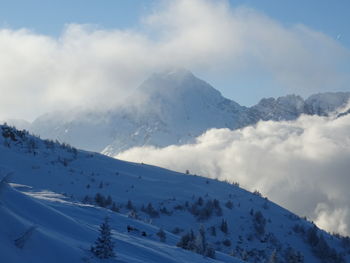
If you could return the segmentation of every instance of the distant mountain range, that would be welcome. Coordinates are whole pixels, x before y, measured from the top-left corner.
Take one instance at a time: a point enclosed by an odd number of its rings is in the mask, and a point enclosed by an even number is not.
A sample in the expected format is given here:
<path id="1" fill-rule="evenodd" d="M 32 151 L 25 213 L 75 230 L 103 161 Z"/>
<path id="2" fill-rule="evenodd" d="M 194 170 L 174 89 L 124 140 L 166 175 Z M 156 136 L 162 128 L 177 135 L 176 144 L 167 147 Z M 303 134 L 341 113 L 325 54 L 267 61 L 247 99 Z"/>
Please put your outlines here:
<path id="1" fill-rule="evenodd" d="M 289 95 L 277 98 L 264 98 L 258 104 L 251 107 L 244 107 L 233 101 L 222 96 L 220 92 L 204 81 L 196 77 L 189 71 L 182 69 L 178 69 L 155 74 L 148 79 L 127 99 L 131 102 L 123 106 L 107 111 L 79 110 L 55 112 L 45 114 L 39 117 L 31 123 L 8 122 L 27 129 L 44 138 L 57 139 L 62 142 L 66 142 L 83 149 L 101 152 L 108 155 L 113 156 L 120 152 L 135 146 L 152 145 L 162 147 L 174 144 L 182 144 L 190 142 L 196 137 L 211 128 L 223 128 L 236 129 L 255 124 L 261 120 L 293 120 L 304 114 L 325 116 L 346 105 L 350 98 L 350 92 L 324 93 L 312 95 L 305 100 L 297 95 Z"/>

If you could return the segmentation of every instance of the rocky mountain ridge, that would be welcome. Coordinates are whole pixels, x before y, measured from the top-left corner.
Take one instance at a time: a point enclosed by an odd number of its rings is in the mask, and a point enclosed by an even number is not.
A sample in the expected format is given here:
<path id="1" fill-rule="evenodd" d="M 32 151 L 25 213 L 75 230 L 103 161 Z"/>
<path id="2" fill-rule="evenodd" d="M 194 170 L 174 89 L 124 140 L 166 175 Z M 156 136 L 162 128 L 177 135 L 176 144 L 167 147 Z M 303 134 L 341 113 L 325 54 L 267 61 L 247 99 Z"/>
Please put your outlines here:
<path id="1" fill-rule="evenodd" d="M 184 144 L 192 141 L 207 130 L 213 128 L 223 128 L 236 129 L 255 124 L 259 121 L 275 120 L 273 121 L 293 120 L 304 114 L 326 116 L 345 106 L 350 98 L 350 92 L 322 93 L 313 95 L 305 100 L 297 95 L 289 95 L 277 98 L 264 98 L 258 104 L 251 107 L 241 106 L 236 102 L 222 96 L 221 93 L 204 81 L 197 78 L 189 71 L 181 69 L 154 74 L 148 79 L 129 97 L 127 106 L 118 107 L 108 111 L 76 110 L 49 113 L 39 117 L 30 124 L 26 129 L 45 138 L 56 139 L 62 142 L 66 142 L 83 149 L 101 152 L 110 156 L 136 146 L 151 145 L 162 147 L 174 144 Z"/>

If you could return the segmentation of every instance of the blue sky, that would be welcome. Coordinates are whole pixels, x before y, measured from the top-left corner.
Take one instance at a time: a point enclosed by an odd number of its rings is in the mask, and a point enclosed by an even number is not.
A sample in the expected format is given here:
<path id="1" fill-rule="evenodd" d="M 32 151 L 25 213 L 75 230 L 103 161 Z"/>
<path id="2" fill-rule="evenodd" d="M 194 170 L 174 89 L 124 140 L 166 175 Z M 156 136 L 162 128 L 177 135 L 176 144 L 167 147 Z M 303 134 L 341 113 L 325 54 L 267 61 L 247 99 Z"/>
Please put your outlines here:
<path id="1" fill-rule="evenodd" d="M 273 0 L 260 1 L 258 0 L 229 0 L 234 5 L 247 5 L 263 12 L 286 25 L 290 25 L 300 23 L 304 24 L 314 29 L 325 33 L 335 38 L 340 37 L 339 41 L 345 45 L 350 46 L 350 19 L 349 15 L 350 7 L 350 1 L 344 0 L 338 0 L 334 1 L 328 0 L 319 0 L 297 1 L 285 0 L 287 1 Z"/>
<path id="2" fill-rule="evenodd" d="M 137 26 L 140 19 L 143 15 L 150 11 L 157 1 L 145 0 L 129 0 L 125 1 L 111 0 L 105 0 L 101 1 L 93 0 L 76 0 L 72 1 L 66 0 L 55 1 L 49 0 L 44 1 L 40 0 L 1 0 L 0 21 L 3 26 L 7 26 L 11 28 L 20 28 L 24 27 L 29 28 L 43 34 L 59 35 L 66 23 L 88 23 L 97 24 L 103 27 L 110 28 L 125 28 Z M 283 1 L 279 0 L 229 0 L 230 4 L 233 6 L 241 5 L 254 8 L 287 25 L 302 23 L 327 34 L 335 38 L 340 37 L 340 41 L 345 45 L 350 46 L 350 20 L 349 16 L 350 4 L 349 0 L 317 0 L 299 1 L 287 0 Z"/>
<path id="3" fill-rule="evenodd" d="M 49 0 L 45 1 L 37 0 L 15 0 L 11 1 L 0 1 L 1 6 L 0 15 L 2 24 L 11 28 L 20 28 L 25 27 L 44 34 L 49 34 L 57 37 L 61 32 L 65 24 L 74 23 L 83 23 L 96 24 L 106 28 L 123 28 L 133 26 L 137 24 L 140 16 L 149 9 L 150 1 L 126 0 L 128 1 L 103 0 L 105 1 L 89 0 L 78 0 L 70 1 L 66 0 L 56 1 Z"/>
<path id="4" fill-rule="evenodd" d="M 4 32 L 0 41 L 9 50 L 1 49 L 11 61 L 19 61 L 15 67 L 17 78 L 10 74 L 0 79 L 0 84 L 15 87 L 7 92 L 18 91 L 7 98 L 4 105 L 14 104 L 22 93 L 24 101 L 30 95 L 41 104 L 74 105 L 96 101 L 93 86 L 106 86 L 102 93 L 107 97 L 121 97 L 121 86 L 135 86 L 152 72 L 172 65 L 186 67 L 221 91 L 226 96 L 243 105 L 251 105 L 256 103 L 263 97 L 275 97 L 291 93 L 300 94 L 304 97 L 317 92 L 350 90 L 348 85 L 350 69 L 350 21 L 348 13 L 350 9 L 350 2 L 346 0 L 330 1 L 326 0 L 293 1 L 267 0 L 238 0 L 222 1 L 206 0 L 170 1 L 130 0 L 126 1 L 110 0 L 99 1 L 95 0 L 54 1 L 28 0 L 22 1 L 16 0 L 6 1 L 0 0 L 0 25 Z M 84 67 L 84 59 L 97 66 L 93 69 L 90 67 L 83 72 L 68 72 L 69 67 L 73 71 Z M 76 47 L 74 62 L 68 62 L 69 48 L 73 42 Z M 29 118 L 51 108 L 47 107 L 33 111 L 29 117 L 21 113 L 17 114 Z M 84 77 L 87 70 L 93 72 L 94 79 L 77 79 L 77 75 Z M 62 64 L 62 70 L 52 65 L 52 57 Z M 89 24 L 97 27 L 74 27 L 70 24 Z M 51 68 L 45 71 L 45 79 L 41 71 L 37 76 L 38 68 Z M 24 54 L 31 53 L 34 59 L 28 59 Z M 10 69 L 9 64 L 3 64 L 4 69 Z M 18 31 L 23 28 L 31 30 L 26 32 Z M 136 58 L 125 54 L 138 54 Z M 23 83 L 17 81 L 22 74 Z M 76 55 L 85 49 L 86 54 Z M 243 7 L 249 8 L 249 12 L 243 11 Z M 120 69 L 119 77 L 114 73 Z M 47 97 L 36 97 L 40 93 Z M 122 65 L 117 61 L 126 61 Z M 42 35 L 47 37 L 44 41 Z"/>

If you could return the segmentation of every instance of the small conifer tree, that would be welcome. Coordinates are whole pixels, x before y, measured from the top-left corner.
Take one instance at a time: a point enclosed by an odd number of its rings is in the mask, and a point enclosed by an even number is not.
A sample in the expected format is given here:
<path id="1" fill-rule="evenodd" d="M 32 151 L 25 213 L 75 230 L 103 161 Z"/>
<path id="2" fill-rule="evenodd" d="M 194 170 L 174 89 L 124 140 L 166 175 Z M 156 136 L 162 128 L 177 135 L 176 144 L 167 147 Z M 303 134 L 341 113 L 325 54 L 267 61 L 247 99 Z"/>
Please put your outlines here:
<path id="1" fill-rule="evenodd" d="M 226 220 L 224 219 L 223 218 L 220 226 L 220 230 L 224 233 L 227 234 L 228 232 L 228 225 Z"/>
<path id="2" fill-rule="evenodd" d="M 160 228 L 158 232 L 156 234 L 159 238 L 161 242 L 165 242 L 166 238 L 166 234 L 162 228 Z"/>
<path id="3" fill-rule="evenodd" d="M 99 230 L 100 234 L 98 238 L 96 239 L 95 243 L 91 248 L 91 252 L 98 258 L 102 259 L 106 259 L 115 257 L 114 248 L 114 244 L 112 240 L 111 231 L 111 229 L 109 223 L 109 219 L 110 218 L 106 217 L 101 225 Z"/>

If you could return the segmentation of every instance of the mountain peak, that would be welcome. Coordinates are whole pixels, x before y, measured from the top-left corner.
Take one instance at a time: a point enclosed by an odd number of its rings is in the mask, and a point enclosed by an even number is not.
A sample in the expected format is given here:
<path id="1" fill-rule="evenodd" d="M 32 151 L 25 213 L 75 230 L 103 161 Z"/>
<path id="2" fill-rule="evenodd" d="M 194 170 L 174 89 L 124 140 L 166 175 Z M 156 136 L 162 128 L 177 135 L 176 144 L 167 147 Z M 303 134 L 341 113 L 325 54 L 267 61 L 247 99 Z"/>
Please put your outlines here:
<path id="1" fill-rule="evenodd" d="M 159 98 L 159 97 L 171 99 L 182 98 L 185 96 L 190 96 L 194 99 L 197 97 L 205 96 L 208 94 L 215 97 L 222 97 L 221 93 L 206 82 L 198 78 L 190 71 L 184 68 L 173 68 L 157 73 L 153 74 L 139 86 L 138 92 L 141 92 L 152 98 L 155 97 Z"/>
<path id="2" fill-rule="evenodd" d="M 176 68 L 171 68 L 166 70 L 162 72 L 157 74 L 165 78 L 183 79 L 188 78 L 195 78 L 195 77 L 192 72 L 185 68 L 178 67 Z"/>
<path id="3" fill-rule="evenodd" d="M 196 77 L 195 77 L 193 73 L 188 70 L 184 68 L 172 68 L 167 70 L 153 74 L 141 84 L 139 88 L 141 91 L 149 93 L 150 92 L 160 91 L 164 92 L 165 87 L 167 92 L 171 90 L 178 90 L 176 91 L 187 89 L 193 86 L 193 83 L 200 81 L 206 83 Z"/>

